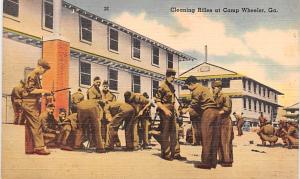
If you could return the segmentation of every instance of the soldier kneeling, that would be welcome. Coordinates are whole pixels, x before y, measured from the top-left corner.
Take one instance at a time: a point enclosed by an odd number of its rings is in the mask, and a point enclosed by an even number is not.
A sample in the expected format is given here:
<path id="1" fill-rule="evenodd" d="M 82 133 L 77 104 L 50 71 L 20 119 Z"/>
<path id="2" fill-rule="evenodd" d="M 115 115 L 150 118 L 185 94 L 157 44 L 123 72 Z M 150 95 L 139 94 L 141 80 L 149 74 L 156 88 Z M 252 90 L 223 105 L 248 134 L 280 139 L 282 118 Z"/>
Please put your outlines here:
<path id="1" fill-rule="evenodd" d="M 275 130 L 273 126 L 269 123 L 264 123 L 266 124 L 262 125 L 260 129 L 257 133 L 260 137 L 262 141 L 262 145 L 266 146 L 266 142 L 269 142 L 270 144 L 270 146 L 272 146 L 277 142 L 278 138 L 275 134 Z"/>

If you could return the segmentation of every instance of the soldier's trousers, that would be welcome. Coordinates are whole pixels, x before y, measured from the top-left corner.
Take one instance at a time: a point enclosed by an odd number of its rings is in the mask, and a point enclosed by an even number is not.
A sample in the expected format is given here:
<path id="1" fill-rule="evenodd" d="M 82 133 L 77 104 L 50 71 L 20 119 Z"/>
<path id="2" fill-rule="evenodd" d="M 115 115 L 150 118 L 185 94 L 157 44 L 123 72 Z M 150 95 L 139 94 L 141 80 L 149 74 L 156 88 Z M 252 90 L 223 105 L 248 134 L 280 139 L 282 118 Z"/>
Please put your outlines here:
<path id="1" fill-rule="evenodd" d="M 219 110 L 217 109 L 212 108 L 208 108 L 203 111 L 201 118 L 201 122 L 200 126 L 202 139 L 202 147 L 201 162 L 205 165 L 213 167 L 216 166 L 217 162 L 217 151 L 219 146 L 220 136 L 220 127 Z"/>
<path id="2" fill-rule="evenodd" d="M 149 121 L 149 117 L 145 116 L 142 116 L 140 119 L 142 130 L 142 131 L 139 136 L 139 139 L 142 140 L 143 145 L 149 145 L 149 126 L 150 122 Z"/>
<path id="3" fill-rule="evenodd" d="M 201 115 L 196 112 L 196 111 L 192 109 L 191 111 L 190 109 L 189 115 L 190 113 L 190 118 L 192 125 L 192 144 L 197 145 L 199 145 L 201 142 L 201 134 L 200 127 Z"/>
<path id="4" fill-rule="evenodd" d="M 102 141 L 101 132 L 101 120 L 103 116 L 103 110 L 96 105 L 92 105 L 85 107 L 83 107 L 80 105 L 77 106 L 78 118 L 78 128 L 76 132 L 75 143 L 75 147 L 78 148 L 80 147 L 82 140 L 83 131 L 89 129 L 87 128 L 91 127 L 93 132 L 93 137 L 96 147 L 96 149 L 104 149 L 104 145 Z"/>
<path id="5" fill-rule="evenodd" d="M 108 147 L 113 148 L 114 146 L 115 140 L 114 140 L 116 135 L 117 135 L 119 127 L 122 123 L 125 120 L 127 123 L 125 130 L 126 147 L 130 149 L 131 148 L 135 148 L 133 147 L 137 146 L 138 140 L 137 133 L 137 129 L 136 127 L 136 132 L 134 131 L 135 127 L 134 124 L 137 124 L 137 119 L 134 117 L 135 113 L 134 109 L 131 105 L 127 104 L 123 104 L 115 114 L 112 114 L 113 117 L 112 120 L 108 125 L 109 132 L 108 133 L 107 142 Z M 136 137 L 133 136 L 135 136 L 134 133 L 136 133 Z"/>
<path id="6" fill-rule="evenodd" d="M 242 126 L 237 126 L 238 133 L 238 137 L 239 136 L 243 135 Z"/>
<path id="7" fill-rule="evenodd" d="M 178 139 L 178 129 L 179 127 L 176 121 L 175 116 L 176 115 L 172 115 L 171 117 L 166 116 L 162 111 L 158 114 L 160 115 L 161 124 L 161 138 L 160 136 L 161 143 L 160 141 L 161 147 L 161 156 L 164 157 L 174 157 L 178 155 L 180 155 L 180 147 Z"/>
<path id="8" fill-rule="evenodd" d="M 14 113 L 14 124 L 19 124 L 24 125 L 25 122 L 23 117 L 22 116 L 22 109 L 20 105 L 18 103 L 12 102 L 12 105 Z"/>
<path id="9" fill-rule="evenodd" d="M 22 106 L 23 114 L 22 118 L 26 121 L 25 128 L 25 152 L 28 153 L 33 153 L 33 150 L 40 150 L 44 148 L 44 142 L 42 130 L 41 125 L 41 121 L 39 121 L 39 107 L 38 100 L 36 99 L 23 99 Z"/>
<path id="10" fill-rule="evenodd" d="M 219 161 L 222 163 L 230 164 L 233 163 L 233 147 L 232 143 L 234 136 L 232 122 L 230 118 L 231 117 L 226 117 L 219 120 L 221 121 L 220 125 L 220 144 L 218 152 L 219 157 Z"/>
<path id="11" fill-rule="evenodd" d="M 109 145 L 106 142 L 109 140 L 107 139 L 109 135 L 109 121 L 108 121 L 105 119 L 104 118 L 101 122 L 101 132 L 102 138 L 105 143 L 105 145 Z M 119 137 L 117 132 L 114 138 L 114 142 L 117 146 L 121 146 L 121 143 Z"/>

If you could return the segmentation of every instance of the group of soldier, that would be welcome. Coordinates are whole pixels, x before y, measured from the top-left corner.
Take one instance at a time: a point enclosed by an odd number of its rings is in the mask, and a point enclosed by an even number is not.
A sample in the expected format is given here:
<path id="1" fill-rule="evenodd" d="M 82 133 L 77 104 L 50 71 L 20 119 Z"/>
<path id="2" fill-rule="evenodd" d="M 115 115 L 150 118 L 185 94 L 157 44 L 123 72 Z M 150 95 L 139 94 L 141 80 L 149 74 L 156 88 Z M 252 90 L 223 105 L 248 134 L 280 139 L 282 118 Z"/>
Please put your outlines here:
<path id="1" fill-rule="evenodd" d="M 20 85 L 13 90 L 12 102 L 22 110 L 22 117 L 17 116 L 18 121 L 25 122 L 25 150 L 26 154 L 34 154 L 47 155 L 51 152 L 44 146 L 51 147 L 59 147 L 63 150 L 70 150 L 81 149 L 90 146 L 94 147 L 96 153 L 102 153 L 114 150 L 121 147 L 118 131 L 121 125 L 125 130 L 125 138 L 126 144 L 124 150 L 129 151 L 136 151 L 142 148 L 147 149 L 151 149 L 149 142 L 149 122 L 151 118 L 150 111 L 154 104 L 146 93 L 142 94 L 135 93 L 128 91 L 124 93 L 124 101 L 117 101 L 115 95 L 109 90 L 107 81 L 103 81 L 101 89 L 101 81 L 100 77 L 94 77 L 93 84 L 87 91 L 87 99 L 85 99 L 80 89 L 72 95 L 71 113 L 67 116 L 68 112 L 64 109 L 59 109 L 59 117 L 56 121 L 53 114 L 55 109 L 54 103 L 48 103 L 45 111 L 40 114 L 39 103 L 42 95 L 51 95 L 52 93 L 42 88 L 40 78 L 50 67 L 48 63 L 43 60 L 39 60 L 37 66 Z M 181 114 L 189 113 L 195 137 L 194 142 L 202 145 L 201 161 L 194 164 L 195 168 L 201 168 L 208 169 L 215 168 L 219 164 L 224 167 L 231 167 L 233 162 L 233 147 L 232 143 L 234 136 L 232 122 L 230 116 L 232 108 L 232 103 L 230 97 L 222 93 L 222 81 L 214 81 L 212 84 L 212 90 L 199 84 L 197 78 L 193 76 L 188 77 L 185 81 L 186 86 L 191 92 L 191 101 L 188 107 L 177 109 L 178 99 L 175 94 L 174 82 L 176 73 L 173 69 L 167 69 L 165 80 L 161 82 L 154 99 L 160 120 L 159 129 L 159 135 L 156 137 L 161 146 L 161 158 L 168 161 L 177 160 L 186 160 L 186 157 L 180 156 L 180 146 L 178 136 L 178 131 L 179 125 L 176 119 Z M 296 133 L 295 127 L 291 125 L 287 128 L 282 127 L 281 134 L 285 133 L 285 140 L 289 145 L 296 142 L 288 135 Z M 234 114 L 238 122 L 238 136 L 242 135 L 242 131 L 243 117 Z M 138 125 L 139 121 L 143 132 L 138 137 Z M 264 133 L 263 125 L 259 134 Z M 141 146 L 139 143 L 139 137 L 141 140 Z M 262 140 L 266 139 L 261 135 Z"/>
<path id="2" fill-rule="evenodd" d="M 284 144 L 283 146 L 288 148 L 290 149 L 294 148 L 298 148 L 299 142 L 299 131 L 298 122 L 294 121 L 280 120 L 279 123 L 278 129 L 275 129 L 271 123 L 263 116 L 263 112 L 259 117 L 260 127 L 259 131 L 257 133 L 262 141 L 262 145 L 265 146 L 268 141 L 270 145 L 270 146 L 274 146 L 275 144 L 278 140 L 278 138 L 281 138 Z"/>

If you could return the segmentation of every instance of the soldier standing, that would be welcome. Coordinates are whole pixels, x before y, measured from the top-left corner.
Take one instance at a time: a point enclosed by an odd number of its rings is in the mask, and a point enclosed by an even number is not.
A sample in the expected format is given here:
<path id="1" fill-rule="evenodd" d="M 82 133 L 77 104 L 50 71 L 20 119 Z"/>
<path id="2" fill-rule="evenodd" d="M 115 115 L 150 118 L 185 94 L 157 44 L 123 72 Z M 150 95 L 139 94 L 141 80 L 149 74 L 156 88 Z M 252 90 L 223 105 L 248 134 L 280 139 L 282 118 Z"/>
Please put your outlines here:
<path id="1" fill-rule="evenodd" d="M 176 73 L 173 69 L 167 69 L 166 74 L 166 79 L 161 84 L 156 94 L 155 99 L 159 113 L 160 118 L 161 136 L 161 157 L 166 160 L 171 160 L 175 159 L 180 160 L 186 160 L 186 158 L 180 155 L 180 146 L 178 140 L 178 129 L 179 127 L 176 120 L 176 116 L 177 110 L 175 106 L 175 91 L 174 87 L 172 83 L 174 82 Z"/>
<path id="2" fill-rule="evenodd" d="M 217 105 L 214 100 L 212 92 L 208 88 L 201 85 L 197 83 L 197 77 L 191 76 L 186 79 L 185 83 L 188 87 L 188 89 L 192 92 L 191 97 L 192 100 L 190 106 L 187 110 L 183 110 L 183 113 L 192 109 L 196 111 L 196 112 L 201 115 L 200 129 L 198 125 L 196 130 L 200 130 L 202 139 L 202 148 L 201 163 L 196 163 L 193 165 L 197 168 L 210 169 L 215 168 L 217 164 L 217 151 L 219 146 L 220 136 L 220 127 L 219 110 L 217 109 Z"/>
<path id="3" fill-rule="evenodd" d="M 236 112 L 234 112 L 233 115 L 235 116 L 236 120 L 237 127 L 238 133 L 237 137 L 238 136 L 242 136 L 243 134 L 242 128 L 244 124 L 245 121 L 244 120 L 243 115 L 242 117 L 243 113 L 241 113 L 241 115 L 236 114 Z"/>
<path id="4" fill-rule="evenodd" d="M 30 154 L 35 153 L 41 155 L 47 155 L 51 153 L 45 149 L 44 144 L 43 135 L 41 127 L 41 122 L 39 119 L 39 101 L 43 93 L 45 94 L 50 93 L 42 88 L 40 79 L 40 75 L 44 74 L 50 68 L 49 64 L 45 61 L 40 59 L 37 66 L 27 77 L 25 87 L 25 91 L 23 92 L 22 101 L 23 118 L 26 120 L 25 129 L 25 150 L 26 154 Z"/>
<path id="5" fill-rule="evenodd" d="M 81 102 L 83 99 L 84 101 L 84 96 L 81 89 L 79 88 L 73 95 L 72 93 L 71 100 L 72 104 L 71 105 L 71 109 L 72 113 L 77 113 L 77 104 Z"/>
<path id="6" fill-rule="evenodd" d="M 258 119 L 260 122 L 260 127 L 264 126 L 267 121 L 267 119 L 263 116 L 263 112 L 260 112 L 260 115 Z"/>
<path id="7" fill-rule="evenodd" d="M 100 89 L 101 81 L 100 77 L 96 76 L 93 80 L 93 84 L 87 91 L 87 99 L 100 99 L 101 101 L 102 97 Z"/>
<path id="8" fill-rule="evenodd" d="M 218 153 L 219 155 L 219 163 L 224 167 L 232 167 L 233 159 L 233 147 L 232 143 L 234 136 L 232 122 L 230 115 L 232 108 L 232 102 L 229 96 L 226 95 L 222 93 L 222 82 L 220 81 L 214 81 L 212 84 L 213 93 L 215 102 L 217 103 L 217 107 L 220 108 L 220 112 L 219 112 L 221 120 L 220 125 L 220 144 Z"/>
<path id="9" fill-rule="evenodd" d="M 25 122 L 22 117 L 22 110 L 21 106 L 22 98 L 22 93 L 24 89 L 25 83 L 21 80 L 18 86 L 14 87 L 11 94 L 11 99 L 12 105 L 14 112 L 14 124 L 20 124 L 24 125 L 24 121 Z"/>

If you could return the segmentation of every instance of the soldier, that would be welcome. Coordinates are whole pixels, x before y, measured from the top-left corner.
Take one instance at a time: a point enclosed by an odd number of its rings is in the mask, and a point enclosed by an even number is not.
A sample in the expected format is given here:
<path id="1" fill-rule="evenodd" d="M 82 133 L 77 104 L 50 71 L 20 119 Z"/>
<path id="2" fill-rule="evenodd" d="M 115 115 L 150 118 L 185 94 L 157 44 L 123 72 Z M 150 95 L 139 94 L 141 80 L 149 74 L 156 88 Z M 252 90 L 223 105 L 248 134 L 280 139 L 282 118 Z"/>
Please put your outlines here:
<path id="1" fill-rule="evenodd" d="M 102 88 L 103 88 L 101 91 L 102 101 L 106 104 L 110 104 L 108 103 L 112 102 L 116 101 L 116 96 L 109 90 L 108 81 L 106 80 L 104 80 L 102 84 Z M 102 123 L 101 128 L 101 132 L 103 140 L 104 141 L 106 142 L 107 141 L 108 131 L 108 124 L 109 122 L 106 118 L 105 120 L 105 113 L 102 119 L 101 122 Z M 116 147 L 121 147 L 121 143 L 119 138 L 117 133 L 116 135 L 114 140 L 115 140 Z M 104 113 L 106 112 L 104 110 Z"/>
<path id="2" fill-rule="evenodd" d="M 197 128 L 201 129 L 200 128 L 200 114 L 199 114 L 194 110 L 192 108 L 189 110 L 190 120 L 192 124 L 191 130 L 192 134 L 192 145 L 196 146 L 200 145 L 201 141 L 201 133 L 199 129 L 198 131 Z"/>
<path id="3" fill-rule="evenodd" d="M 93 85 L 87 90 L 87 99 L 100 99 L 101 101 L 102 97 L 100 89 L 101 82 L 100 77 L 96 76 L 93 81 Z"/>
<path id="4" fill-rule="evenodd" d="M 299 142 L 299 130 L 297 124 L 298 126 L 298 123 L 289 121 L 287 124 L 288 129 L 287 134 L 287 141 L 288 147 L 289 149 L 294 148 L 298 148 Z"/>
<path id="5" fill-rule="evenodd" d="M 81 102 L 83 99 L 84 101 L 84 96 L 81 89 L 79 88 L 73 95 L 72 93 L 71 100 L 72 104 L 71 105 L 71 109 L 72 113 L 77 113 L 77 104 Z"/>
<path id="6" fill-rule="evenodd" d="M 82 141 L 81 138 L 82 136 L 84 131 L 89 131 L 90 128 L 92 132 L 91 139 L 89 134 L 87 134 L 87 135 L 91 143 L 93 141 L 95 144 L 97 153 L 104 153 L 105 151 L 101 135 L 101 120 L 103 116 L 103 110 L 99 105 L 97 100 L 84 100 L 77 105 L 78 119 L 78 129 L 76 130 L 76 134 L 74 148 L 78 150 L 81 146 Z"/>
<path id="7" fill-rule="evenodd" d="M 143 115 L 146 110 L 150 107 L 152 103 L 146 98 L 140 94 L 133 93 L 129 91 L 128 91 L 124 93 L 124 98 L 126 103 L 130 104 L 135 110 L 135 115 L 131 121 L 125 125 L 129 126 L 127 125 L 132 125 L 133 131 L 133 135 L 134 147 L 138 147 L 138 130 L 137 125 L 139 120 Z M 150 148 L 145 144 L 145 148 L 148 149 Z M 147 135 L 148 137 L 148 134 Z"/>
<path id="8" fill-rule="evenodd" d="M 217 103 L 217 107 L 220 108 L 220 112 L 219 112 L 221 120 L 220 125 L 220 144 L 218 153 L 219 155 L 219 163 L 224 167 L 232 167 L 233 159 L 233 147 L 232 143 L 234 136 L 232 122 L 230 115 L 232 108 L 232 103 L 230 97 L 222 93 L 222 82 L 220 81 L 214 81 L 212 84 L 213 93 L 215 102 Z"/>
<path id="9" fill-rule="evenodd" d="M 185 82 L 188 88 L 192 93 L 191 99 L 192 99 L 190 106 L 187 110 L 183 110 L 183 113 L 192 109 L 196 111 L 201 116 L 200 129 L 198 125 L 196 129 L 201 131 L 202 143 L 202 148 L 201 163 L 196 163 L 193 165 L 197 168 L 210 169 L 215 168 L 217 164 L 217 151 L 219 146 L 220 134 L 220 126 L 219 111 L 215 102 L 213 98 L 213 95 L 209 89 L 197 83 L 196 77 L 190 75 Z"/>
<path id="10" fill-rule="evenodd" d="M 25 122 L 22 117 L 22 110 L 21 106 L 22 98 L 22 94 L 24 90 L 25 83 L 21 80 L 18 86 L 14 87 L 11 94 L 11 100 L 14 112 L 14 124 L 20 124 L 24 125 L 24 121 Z"/>
<path id="11" fill-rule="evenodd" d="M 45 94 L 49 94 L 51 93 L 41 88 L 40 74 L 41 75 L 51 68 L 46 61 L 39 59 L 37 66 L 27 77 L 25 87 L 22 98 L 22 103 L 23 117 L 26 122 L 25 127 L 25 150 L 26 154 L 31 154 L 35 153 L 41 155 L 47 155 L 51 153 L 45 149 L 44 145 L 43 134 L 41 128 L 41 122 L 39 119 L 39 101 L 43 93 Z"/>
<path id="12" fill-rule="evenodd" d="M 106 104 L 104 109 L 106 117 L 105 118 L 109 121 L 110 121 L 108 125 L 108 136 L 106 144 L 106 149 L 109 150 L 113 150 L 114 148 L 115 140 L 114 140 L 120 126 L 124 121 L 128 124 L 125 129 L 126 147 L 127 150 L 131 151 L 138 150 L 134 144 L 134 138 L 133 136 L 134 126 L 129 124 L 133 122 L 130 121 L 134 119 L 135 111 L 133 107 L 130 105 L 126 103 L 118 102 L 112 102 L 107 105 Z"/>
<path id="13" fill-rule="evenodd" d="M 176 113 L 178 114 L 177 108 L 175 106 L 175 89 L 172 83 L 174 82 L 176 73 L 173 69 L 167 69 L 166 74 L 166 79 L 161 84 L 155 96 L 155 102 L 159 111 L 161 132 L 161 158 L 165 159 L 170 161 L 174 159 L 179 160 L 186 160 L 186 158 L 180 155 L 180 146 L 178 140 L 178 129 L 179 127 L 176 120 Z"/>
<path id="14" fill-rule="evenodd" d="M 260 137 L 262 141 L 262 145 L 266 146 L 266 142 L 269 142 L 270 144 L 270 146 L 275 146 L 273 145 L 277 142 L 278 138 L 275 134 L 275 130 L 273 126 L 269 123 L 264 122 L 261 126 L 259 131 L 257 133 Z"/>
<path id="15" fill-rule="evenodd" d="M 47 103 L 46 111 L 40 114 L 39 119 L 41 122 L 42 129 L 45 145 L 48 147 L 56 147 L 57 145 L 58 136 L 60 132 L 58 126 L 58 124 L 53 115 L 55 107 L 54 104 L 50 103 L 48 105 Z"/>
<path id="16" fill-rule="evenodd" d="M 153 103 L 151 102 L 150 106 L 147 107 L 144 111 L 141 117 L 140 116 L 141 132 L 139 134 L 139 138 L 142 143 L 142 148 L 145 149 L 151 149 L 149 142 L 149 127 L 151 119 L 151 107 L 155 107 Z M 149 100 L 149 95 L 145 92 L 144 91 L 143 95 L 145 98 Z"/>
<path id="17" fill-rule="evenodd" d="M 264 126 L 267 121 L 267 119 L 263 116 L 263 112 L 260 112 L 260 117 L 259 115 L 258 119 L 260 122 L 260 127 Z"/>
<path id="18" fill-rule="evenodd" d="M 276 134 L 276 136 L 282 138 L 282 140 L 284 144 L 285 147 L 286 145 L 287 147 L 288 143 L 287 135 L 286 135 L 288 130 L 287 123 L 285 120 L 280 120 L 279 123 L 279 129 L 277 129 Z"/>
<path id="19" fill-rule="evenodd" d="M 244 120 L 243 115 L 242 117 L 243 113 L 241 113 L 241 115 L 236 114 L 236 112 L 234 112 L 233 115 L 235 116 L 236 120 L 237 127 L 238 133 L 237 137 L 238 136 L 242 136 L 243 134 L 242 128 L 244 124 L 245 121 Z"/>

